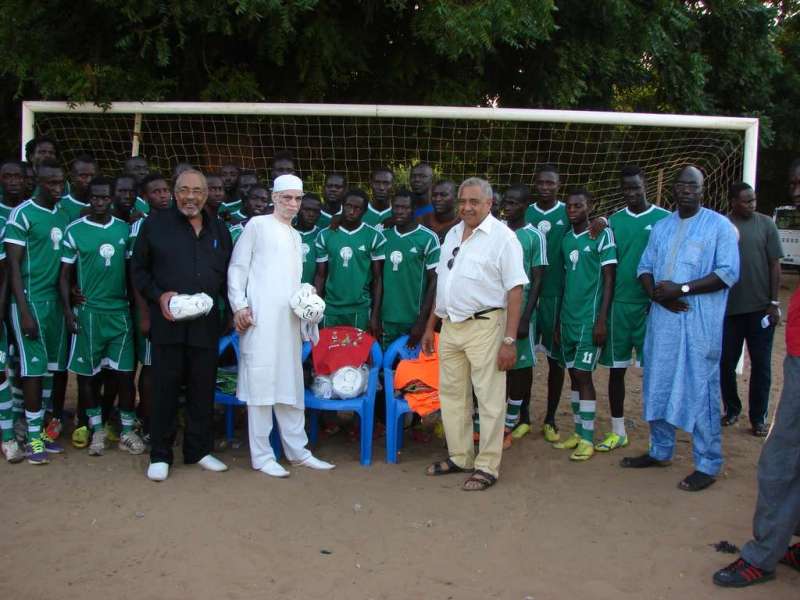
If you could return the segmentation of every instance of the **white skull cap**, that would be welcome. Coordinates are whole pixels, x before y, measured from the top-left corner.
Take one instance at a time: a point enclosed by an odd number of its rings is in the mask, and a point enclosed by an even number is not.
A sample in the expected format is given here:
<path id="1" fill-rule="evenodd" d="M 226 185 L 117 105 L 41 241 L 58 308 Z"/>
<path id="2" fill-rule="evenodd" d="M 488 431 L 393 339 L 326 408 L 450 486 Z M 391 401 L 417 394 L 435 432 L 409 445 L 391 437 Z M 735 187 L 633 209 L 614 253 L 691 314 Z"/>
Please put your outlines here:
<path id="1" fill-rule="evenodd" d="M 274 181 L 273 192 L 281 192 L 289 190 L 296 190 L 303 191 L 303 184 L 301 179 L 295 175 L 288 174 L 277 177 Z"/>

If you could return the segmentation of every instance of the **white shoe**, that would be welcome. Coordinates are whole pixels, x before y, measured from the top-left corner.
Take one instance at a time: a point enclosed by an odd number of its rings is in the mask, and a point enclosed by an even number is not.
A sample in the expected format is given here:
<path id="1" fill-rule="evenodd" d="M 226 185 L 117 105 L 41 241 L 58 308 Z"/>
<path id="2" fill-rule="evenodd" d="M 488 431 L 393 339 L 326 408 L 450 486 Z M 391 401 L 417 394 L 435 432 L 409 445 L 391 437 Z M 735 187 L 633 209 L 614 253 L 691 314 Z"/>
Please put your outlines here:
<path id="1" fill-rule="evenodd" d="M 259 471 L 273 477 L 284 478 L 289 477 L 290 472 L 282 467 L 276 460 L 270 458 Z"/>
<path id="2" fill-rule="evenodd" d="M 131 431 L 121 434 L 118 444 L 119 450 L 128 452 L 133 455 L 138 455 L 143 453 L 145 449 L 145 444 L 135 432 L 131 430 Z"/>
<path id="3" fill-rule="evenodd" d="M 221 461 L 210 454 L 208 454 L 198 461 L 198 465 L 202 468 L 209 471 L 216 472 L 223 472 L 228 470 L 228 466 Z"/>
<path id="4" fill-rule="evenodd" d="M 102 428 L 93 432 L 91 442 L 87 453 L 91 456 L 101 456 L 104 454 L 105 446 L 106 434 L 105 430 Z"/>
<path id="5" fill-rule="evenodd" d="M 157 462 L 155 463 L 150 463 L 147 472 L 147 476 L 151 481 L 160 482 L 165 480 L 168 478 L 169 470 L 169 464 L 164 462 Z"/>
<path id="6" fill-rule="evenodd" d="M 2 452 L 6 459 L 10 463 L 18 463 L 25 459 L 25 452 L 19 445 L 15 438 L 8 441 L 2 442 Z"/>
<path id="7" fill-rule="evenodd" d="M 313 456 L 314 455 L 309 455 L 309 457 L 302 461 L 296 462 L 291 463 L 296 466 L 303 466 L 311 469 L 318 470 L 331 470 L 335 468 L 335 465 L 319 459 Z"/>

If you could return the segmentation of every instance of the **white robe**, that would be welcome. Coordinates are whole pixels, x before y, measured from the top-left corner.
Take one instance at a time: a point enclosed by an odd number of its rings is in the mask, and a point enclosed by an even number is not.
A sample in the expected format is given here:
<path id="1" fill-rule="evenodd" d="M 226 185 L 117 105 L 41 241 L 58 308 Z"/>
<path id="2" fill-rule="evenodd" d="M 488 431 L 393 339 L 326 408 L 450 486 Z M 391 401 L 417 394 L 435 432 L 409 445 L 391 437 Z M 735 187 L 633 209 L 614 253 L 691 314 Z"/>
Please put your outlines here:
<path id="1" fill-rule="evenodd" d="M 233 312 L 249 306 L 255 322 L 240 338 L 240 356 L 238 370 L 237 397 L 251 406 L 290 405 L 300 409 L 304 408 L 304 391 L 301 358 L 301 344 L 300 321 L 289 306 L 290 297 L 300 288 L 302 268 L 301 238 L 294 229 L 281 223 L 272 215 L 252 217 L 235 244 L 228 270 L 228 295 Z"/>

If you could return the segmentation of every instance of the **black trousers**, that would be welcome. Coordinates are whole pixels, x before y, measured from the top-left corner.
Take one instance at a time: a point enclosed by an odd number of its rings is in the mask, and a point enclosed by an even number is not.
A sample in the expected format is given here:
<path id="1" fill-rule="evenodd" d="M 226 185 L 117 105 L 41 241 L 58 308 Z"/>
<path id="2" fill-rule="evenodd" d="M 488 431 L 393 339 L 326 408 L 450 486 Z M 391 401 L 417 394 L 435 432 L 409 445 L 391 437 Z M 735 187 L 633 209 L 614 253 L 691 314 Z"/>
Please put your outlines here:
<path id="1" fill-rule="evenodd" d="M 185 464 L 194 464 L 213 450 L 213 433 L 212 429 L 217 360 L 217 350 L 213 348 L 201 348 L 178 344 L 152 344 L 152 361 L 154 394 L 150 425 L 151 439 L 150 462 L 165 462 L 171 465 L 173 461 L 172 442 L 175 434 L 178 398 L 182 385 L 186 384 L 186 426 L 183 439 L 183 459 Z"/>
<path id="2" fill-rule="evenodd" d="M 771 378 L 771 355 L 775 326 L 762 328 L 760 323 L 765 314 L 764 310 L 726 317 L 724 321 L 722 351 L 720 365 L 721 393 L 726 416 L 738 416 L 742 410 L 742 403 L 738 393 L 735 370 L 744 343 L 746 342 L 751 362 L 751 371 L 749 391 L 749 418 L 751 425 L 755 426 L 764 423 L 767 415 Z"/>

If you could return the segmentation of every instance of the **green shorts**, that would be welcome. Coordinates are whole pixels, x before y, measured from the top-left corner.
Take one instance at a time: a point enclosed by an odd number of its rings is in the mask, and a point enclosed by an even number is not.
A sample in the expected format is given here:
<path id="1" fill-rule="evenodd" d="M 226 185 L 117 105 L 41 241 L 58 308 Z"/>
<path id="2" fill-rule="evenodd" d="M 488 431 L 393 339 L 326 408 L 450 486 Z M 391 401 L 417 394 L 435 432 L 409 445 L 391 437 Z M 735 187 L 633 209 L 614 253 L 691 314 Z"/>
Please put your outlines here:
<path id="1" fill-rule="evenodd" d="M 593 325 L 567 324 L 562 323 L 560 328 L 561 338 L 561 365 L 569 369 L 576 369 L 584 371 L 595 371 L 601 349 L 593 344 Z"/>
<path id="2" fill-rule="evenodd" d="M 11 320 L 19 352 L 20 362 L 20 375 L 24 377 L 40 377 L 45 375 L 47 371 L 62 371 L 66 369 L 67 355 L 67 335 L 65 322 L 60 302 L 54 300 L 29 303 L 31 313 L 38 326 L 39 336 L 35 339 L 31 339 L 23 334 L 19 309 L 14 301 L 11 305 Z"/>
<path id="3" fill-rule="evenodd" d="M 612 302 L 611 306 L 607 340 L 602 352 L 599 363 L 604 367 L 615 368 L 625 368 L 635 365 L 640 367 L 643 359 L 643 348 L 649 304 L 637 304 Z M 633 355 L 634 349 L 636 358 L 634 362 Z"/>
<path id="4" fill-rule="evenodd" d="M 555 359 L 559 359 L 561 354 L 559 349 L 553 340 L 553 336 L 560 311 L 561 297 L 540 297 L 536 311 L 536 323 L 535 330 L 537 335 L 536 339 L 536 351 L 540 351 L 549 357 Z"/>
<path id="5" fill-rule="evenodd" d="M 370 309 L 363 309 L 341 314 L 333 314 L 325 313 L 322 323 L 322 328 L 338 326 L 351 326 L 365 331 L 369 325 Z"/>
<path id="6" fill-rule="evenodd" d="M 381 340 L 382 350 L 385 351 L 391 344 L 393 342 L 401 336 L 409 334 L 414 323 L 399 323 L 383 322 L 382 327 L 382 333 Z"/>
<path id="7" fill-rule="evenodd" d="M 149 339 L 142 335 L 139 325 L 140 320 L 138 316 L 138 310 L 134 308 L 135 316 L 135 335 L 136 359 L 144 366 L 151 366 L 152 354 L 151 342 Z"/>
<path id="8" fill-rule="evenodd" d="M 105 367 L 118 371 L 133 371 L 135 365 L 133 333 L 130 315 L 127 310 L 110 313 L 94 312 L 85 308 L 77 308 L 76 313 L 78 328 L 78 333 L 72 337 L 68 370 L 79 375 L 92 376 Z"/>
<path id="9" fill-rule="evenodd" d="M 534 346 L 535 332 L 535 316 L 532 316 L 529 328 L 529 337 L 516 340 L 516 361 L 511 370 L 529 368 L 533 367 L 536 363 Z"/>

